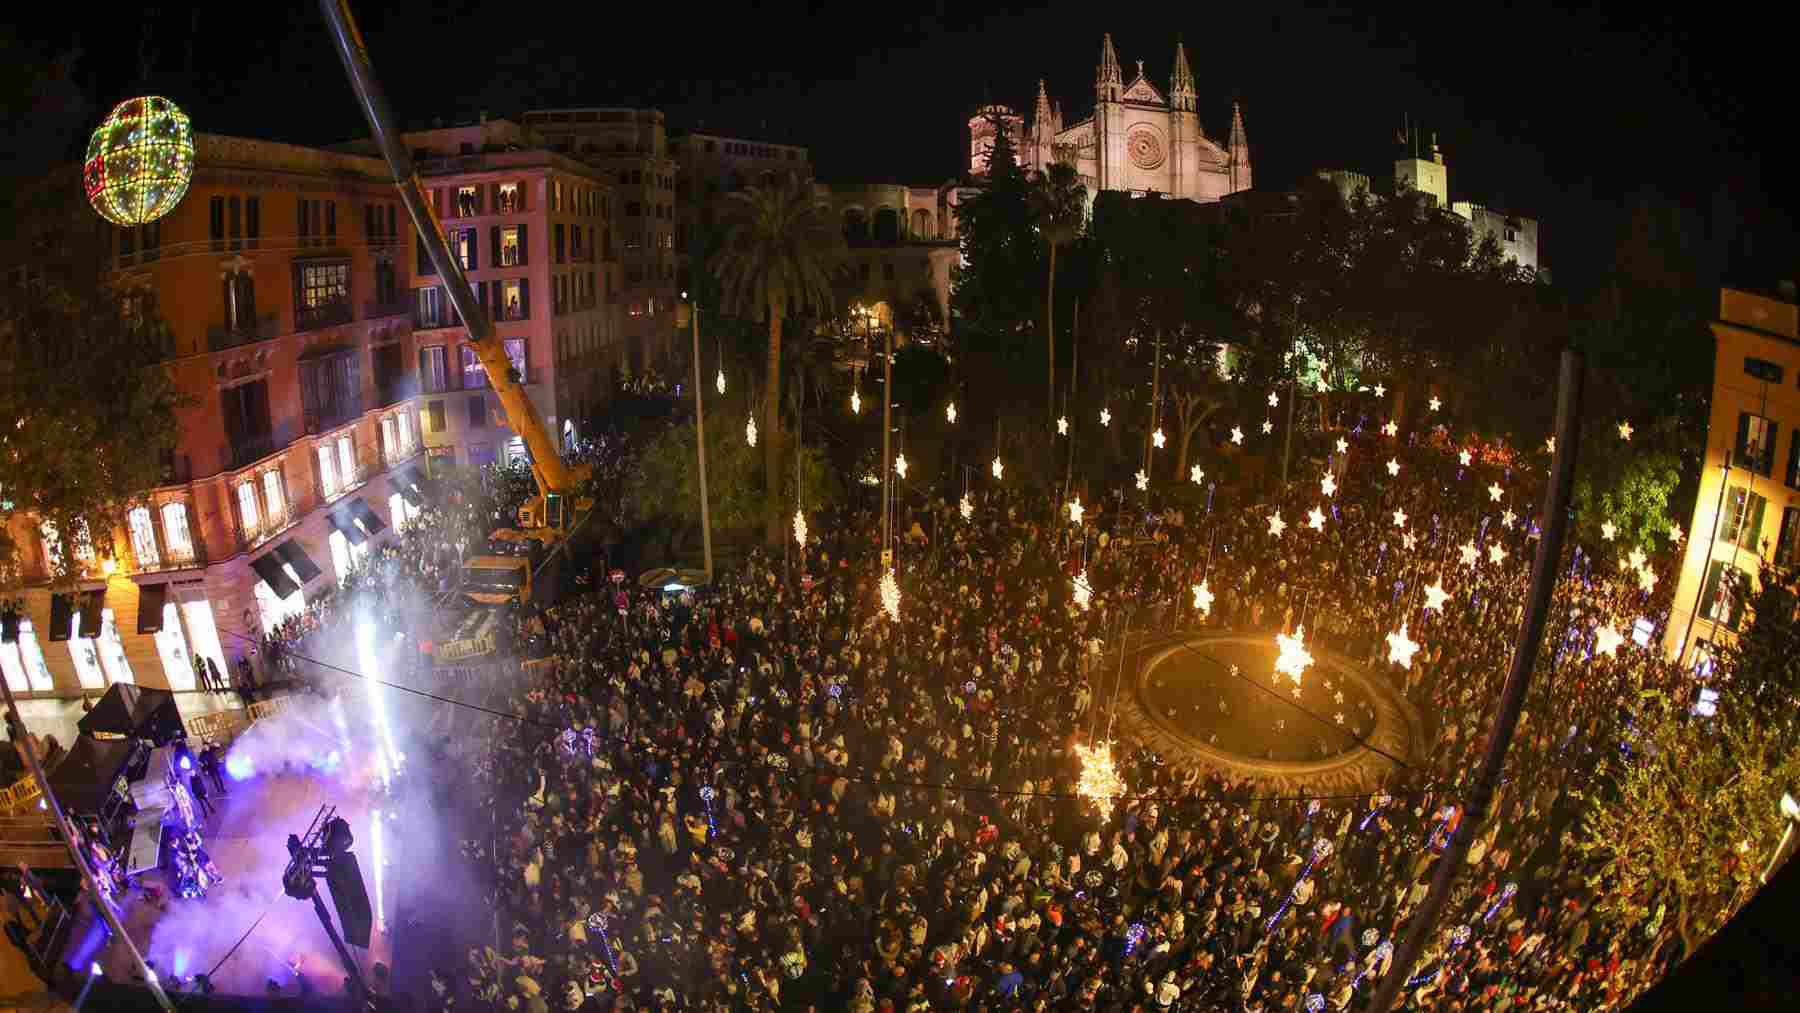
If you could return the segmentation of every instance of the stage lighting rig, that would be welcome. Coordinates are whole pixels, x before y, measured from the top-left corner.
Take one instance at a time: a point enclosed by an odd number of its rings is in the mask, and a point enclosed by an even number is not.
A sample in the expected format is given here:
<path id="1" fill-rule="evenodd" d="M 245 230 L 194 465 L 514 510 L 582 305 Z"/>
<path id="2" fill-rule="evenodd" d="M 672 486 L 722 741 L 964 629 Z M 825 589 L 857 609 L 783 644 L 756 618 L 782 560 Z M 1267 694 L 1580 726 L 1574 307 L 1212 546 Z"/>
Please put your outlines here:
<path id="1" fill-rule="evenodd" d="M 334 805 L 322 804 L 304 835 L 289 834 L 286 843 L 291 859 L 281 878 L 284 892 L 296 900 L 311 900 L 317 915 L 337 951 L 359 995 L 368 995 L 358 965 L 345 946 L 345 938 L 364 949 L 369 946 L 373 917 L 356 857 L 351 850 L 355 838 L 346 820 L 338 816 Z M 317 889 L 317 879 L 324 878 L 331 892 L 333 904 L 344 927 L 341 937 Z"/>

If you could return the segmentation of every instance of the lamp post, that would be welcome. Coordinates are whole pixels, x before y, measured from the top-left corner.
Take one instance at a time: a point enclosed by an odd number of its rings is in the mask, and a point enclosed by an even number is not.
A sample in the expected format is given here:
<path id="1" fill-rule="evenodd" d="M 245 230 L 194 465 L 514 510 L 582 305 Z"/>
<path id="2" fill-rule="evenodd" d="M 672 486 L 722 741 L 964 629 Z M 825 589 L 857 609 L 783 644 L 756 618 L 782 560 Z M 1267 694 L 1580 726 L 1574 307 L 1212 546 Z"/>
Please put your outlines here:
<path id="1" fill-rule="evenodd" d="M 1786 823 L 1783 835 L 1768 863 L 1760 875 L 1760 883 L 1765 886 L 1776 870 L 1786 859 L 1792 849 L 1796 823 L 1800 821 L 1800 804 L 1791 793 L 1784 792 L 1780 801 L 1779 810 Z"/>
<path id="2" fill-rule="evenodd" d="M 891 445 L 892 373 L 892 328 L 885 335 L 883 405 L 883 539 L 882 560 L 884 573 L 892 564 L 891 547 L 892 503 L 891 485 L 892 475 Z M 871 330 L 874 316 L 873 311 L 865 311 Z"/>
<path id="3" fill-rule="evenodd" d="M 702 389 L 700 366 L 701 357 L 698 324 L 699 313 L 696 301 L 686 301 L 691 318 L 693 369 L 693 393 L 696 428 L 700 508 L 703 536 L 704 568 L 710 584 L 714 575 L 714 567 L 710 520 L 710 511 L 707 478 Z M 689 296 L 685 291 L 681 294 L 685 302 Z"/>

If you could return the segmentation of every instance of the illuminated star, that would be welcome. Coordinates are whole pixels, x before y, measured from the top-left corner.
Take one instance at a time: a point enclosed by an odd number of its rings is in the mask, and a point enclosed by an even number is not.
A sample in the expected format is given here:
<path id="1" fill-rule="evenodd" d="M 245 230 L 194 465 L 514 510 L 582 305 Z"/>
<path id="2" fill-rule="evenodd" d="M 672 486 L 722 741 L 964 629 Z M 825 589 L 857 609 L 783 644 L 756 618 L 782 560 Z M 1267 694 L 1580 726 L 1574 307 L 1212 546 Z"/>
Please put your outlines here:
<path id="1" fill-rule="evenodd" d="M 1267 401 L 1268 404 L 1271 408 L 1279 406 L 1279 398 L 1276 392 L 1271 391 L 1268 396 Z"/>
<path id="2" fill-rule="evenodd" d="M 1336 449 L 1338 454 L 1345 454 L 1348 450 L 1348 444 L 1346 439 L 1340 437 L 1336 442 Z"/>
<path id="3" fill-rule="evenodd" d="M 1502 522 L 1504 527 L 1511 529 L 1514 525 L 1517 519 L 1516 513 L 1509 507 L 1502 513 Z"/>
<path id="4" fill-rule="evenodd" d="M 1404 621 L 1400 629 L 1387 635 L 1386 640 L 1389 646 L 1389 661 L 1404 668 L 1410 667 L 1414 655 L 1420 646 L 1408 636 L 1407 625 Z"/>
<path id="5" fill-rule="evenodd" d="M 1488 492 L 1493 502 L 1500 502 L 1503 496 L 1504 490 L 1496 481 L 1488 487 Z"/>
<path id="6" fill-rule="evenodd" d="M 1192 587 L 1194 607 L 1204 615 L 1209 614 L 1213 598 L 1206 581 Z"/>
<path id="7" fill-rule="evenodd" d="M 1547 438 L 1546 443 L 1546 452 L 1554 454 L 1556 450 L 1556 438 L 1553 436 Z"/>
<path id="8" fill-rule="evenodd" d="M 1340 711 L 1333 716 L 1337 724 L 1341 725 L 1345 723 L 1345 715 Z"/>
<path id="9" fill-rule="evenodd" d="M 1291 688 L 1291 695 L 1296 699 L 1300 699 L 1302 691 L 1300 686 L 1296 685 Z"/>
<path id="10" fill-rule="evenodd" d="M 1333 694 L 1334 702 L 1341 705 L 1344 701 L 1344 695 L 1340 689 Z"/>
<path id="11" fill-rule="evenodd" d="M 1382 430 L 1385 436 L 1393 437 L 1397 435 L 1397 422 L 1390 420 L 1382 426 Z"/>
<path id="12" fill-rule="evenodd" d="M 1442 402 L 1439 397 L 1433 396 L 1429 402 L 1429 407 L 1432 412 L 1440 411 Z"/>
<path id="13" fill-rule="evenodd" d="M 1640 591 L 1641 590 L 1647 593 L 1653 592 L 1658 579 L 1654 571 L 1648 568 L 1643 568 L 1638 574 Z"/>
<path id="14" fill-rule="evenodd" d="M 1404 529 L 1407 522 L 1407 515 L 1403 509 L 1396 509 L 1393 513 L 1393 520 L 1396 527 Z"/>
<path id="15" fill-rule="evenodd" d="M 1450 595 L 1443 587 L 1440 576 L 1437 582 L 1423 589 L 1426 599 L 1424 607 L 1429 610 L 1442 611 L 1444 603 Z"/>
<path id="16" fill-rule="evenodd" d="M 1077 498 L 1066 505 L 1071 523 L 1081 524 L 1085 509 L 1078 498 Z"/>
<path id="17" fill-rule="evenodd" d="M 1669 530 L 1669 537 L 1672 542 L 1680 542 L 1683 537 L 1683 529 L 1677 524 L 1671 523 Z"/>
<path id="18" fill-rule="evenodd" d="M 991 465 L 991 472 L 994 478 L 998 480 L 1003 478 L 1004 467 L 1000 457 L 996 456 Z"/>
<path id="19" fill-rule="evenodd" d="M 751 447 L 755 447 L 757 443 L 757 428 L 753 417 L 747 420 L 745 429 L 747 444 Z"/>
<path id="20" fill-rule="evenodd" d="M 1152 432 L 1152 441 L 1155 448 L 1160 449 L 1164 447 L 1166 443 L 1166 436 L 1162 428 L 1159 427 Z"/>
<path id="21" fill-rule="evenodd" d="M 1262 425 L 1262 432 L 1265 434 L 1271 434 L 1273 426 L 1271 420 L 1266 419 Z"/>
<path id="22" fill-rule="evenodd" d="M 1479 558 L 1479 551 L 1472 541 L 1460 547 L 1461 554 L 1464 565 L 1475 566 Z"/>
<path id="23" fill-rule="evenodd" d="M 1497 564 L 1501 563 L 1505 558 L 1507 554 L 1505 549 L 1498 543 L 1491 544 L 1488 549 L 1489 557 L 1491 562 Z"/>
<path id="24" fill-rule="evenodd" d="M 1472 454 L 1469 450 L 1465 449 L 1459 452 L 1459 462 L 1462 466 L 1466 467 L 1470 465 L 1472 461 Z"/>
<path id="25" fill-rule="evenodd" d="M 894 463 L 894 468 L 899 477 L 905 478 L 908 470 L 908 464 L 903 453 L 896 456 Z"/>
<path id="26" fill-rule="evenodd" d="M 1409 531 L 1403 531 L 1402 536 L 1403 548 L 1408 551 L 1412 551 L 1416 546 L 1417 540 L 1417 536 L 1413 533 Z"/>
<path id="27" fill-rule="evenodd" d="M 1270 516 L 1269 521 L 1269 533 L 1277 537 L 1281 536 L 1285 530 L 1286 524 L 1279 514 L 1275 513 Z"/>
<path id="28" fill-rule="evenodd" d="M 946 407 L 946 416 L 948 423 L 953 424 L 957 421 L 957 410 L 954 402 L 949 402 Z"/>
<path id="29" fill-rule="evenodd" d="M 1605 521 L 1601 526 L 1601 532 L 1603 539 L 1609 541 L 1614 539 L 1617 533 L 1616 525 L 1610 521 Z"/>
<path id="30" fill-rule="evenodd" d="M 1610 625 L 1604 625 L 1596 627 L 1595 655 L 1602 655 L 1617 656 L 1617 649 L 1623 643 L 1624 637 Z"/>
<path id="31" fill-rule="evenodd" d="M 1143 469 L 1139 469 L 1135 475 L 1136 486 L 1139 491 L 1146 491 L 1148 486 L 1148 477 L 1146 473 Z"/>
<path id="32" fill-rule="evenodd" d="M 1240 445 L 1243 443 L 1244 435 L 1240 427 L 1233 426 L 1230 432 L 1230 436 L 1231 442 L 1235 445 Z"/>
<path id="33" fill-rule="evenodd" d="M 1205 474 L 1200 465 L 1197 464 L 1190 467 L 1190 477 L 1192 482 L 1197 485 L 1202 483 Z"/>
<path id="34" fill-rule="evenodd" d="M 1325 520 L 1325 515 L 1320 508 L 1316 507 L 1310 511 L 1308 518 L 1308 523 L 1311 528 L 1315 530 L 1322 530 Z"/>
<path id="35" fill-rule="evenodd" d="M 1641 570 L 1644 566 L 1647 557 L 1641 548 L 1634 548 L 1628 555 L 1629 564 L 1632 570 Z"/>
<path id="36" fill-rule="evenodd" d="M 1634 431 L 1629 421 L 1621 421 L 1617 427 L 1620 438 L 1625 441 L 1630 441 Z"/>
<path id="37" fill-rule="evenodd" d="M 1387 468 L 1391 476 L 1397 477 L 1401 467 L 1396 457 L 1387 463 Z"/>
<path id="38" fill-rule="evenodd" d="M 1328 473 L 1323 476 L 1321 483 L 1322 494 L 1329 497 L 1334 495 L 1337 487 L 1334 476 Z"/>
<path id="39" fill-rule="evenodd" d="M 1385 387 L 1378 383 L 1374 388 L 1374 393 L 1377 398 L 1381 398 L 1385 397 Z"/>
<path id="40" fill-rule="evenodd" d="M 1099 416 L 1099 421 L 1103 427 L 1108 427 L 1112 416 L 1109 409 L 1103 407 Z"/>
<path id="41" fill-rule="evenodd" d="M 860 414 L 861 400 L 859 391 L 853 390 L 851 397 L 851 406 L 854 414 Z"/>
<path id="42" fill-rule="evenodd" d="M 721 368 L 716 375 L 715 386 L 718 393 L 722 395 L 726 392 L 726 388 L 727 384 L 726 377 Z"/>
<path id="43" fill-rule="evenodd" d="M 1064 436 L 1068 435 L 1069 429 L 1069 423 L 1066 416 L 1058 419 L 1057 424 L 1058 434 Z"/>
<path id="44" fill-rule="evenodd" d="M 971 519 L 974 507 L 970 498 L 966 493 L 961 498 L 959 505 L 959 509 L 962 517 L 966 520 Z"/>
<path id="45" fill-rule="evenodd" d="M 1329 385 L 1325 378 L 1322 375 L 1317 382 L 1317 391 L 1320 393 L 1326 393 L 1330 390 Z"/>

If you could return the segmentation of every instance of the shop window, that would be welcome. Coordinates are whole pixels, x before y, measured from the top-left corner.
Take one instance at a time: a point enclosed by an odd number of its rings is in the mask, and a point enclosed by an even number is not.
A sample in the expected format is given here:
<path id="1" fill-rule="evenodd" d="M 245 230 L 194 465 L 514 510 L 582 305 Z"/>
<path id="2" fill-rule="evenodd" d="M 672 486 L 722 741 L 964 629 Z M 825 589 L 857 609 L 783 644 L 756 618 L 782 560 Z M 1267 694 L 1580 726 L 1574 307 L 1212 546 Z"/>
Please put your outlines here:
<path id="1" fill-rule="evenodd" d="M 148 507 L 138 507 L 131 510 L 128 516 L 128 523 L 133 550 L 139 566 L 143 568 L 155 568 L 160 562 L 155 534 L 153 518 Z"/>
<path id="2" fill-rule="evenodd" d="M 1726 513 L 1720 526 L 1719 539 L 1753 551 L 1760 551 L 1759 545 L 1766 502 L 1765 498 L 1740 486 L 1733 486 L 1727 496 Z"/>
<path id="3" fill-rule="evenodd" d="M 185 504 L 180 502 L 172 502 L 163 505 L 161 509 L 163 528 L 164 544 L 171 559 L 178 560 L 193 559 L 194 547 L 190 532 Z"/>

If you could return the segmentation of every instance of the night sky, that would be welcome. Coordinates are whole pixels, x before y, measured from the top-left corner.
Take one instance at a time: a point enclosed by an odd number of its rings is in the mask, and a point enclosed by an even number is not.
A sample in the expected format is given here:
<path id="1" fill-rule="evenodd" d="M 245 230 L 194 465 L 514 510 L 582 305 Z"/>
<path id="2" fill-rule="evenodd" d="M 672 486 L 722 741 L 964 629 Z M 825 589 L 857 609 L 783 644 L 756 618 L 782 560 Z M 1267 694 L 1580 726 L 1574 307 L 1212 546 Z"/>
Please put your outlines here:
<path id="1" fill-rule="evenodd" d="M 1453 196 L 1540 217 L 1552 263 L 1579 269 L 1613 241 L 1590 225 L 1642 186 L 1711 215 L 1722 187 L 1732 193 L 1733 217 L 1759 224 L 1761 260 L 1792 277 L 1784 241 L 1799 202 L 1791 174 L 1763 170 L 1792 122 L 1780 76 L 1790 61 L 1782 32 L 1759 33 L 1694 8 L 1675 23 L 1634 8 L 1627 14 L 1512 8 L 1475 20 L 1461 4 L 1361 12 L 1288 10 L 1262 3 L 1256 13 L 1221 13 L 1227 5 L 1084 4 L 1026 8 L 900 4 L 834 4 L 818 14 L 799 7 L 530 4 L 385 0 L 354 5 L 397 115 L 408 126 L 561 105 L 657 105 L 677 124 L 809 145 L 820 179 L 940 182 L 965 161 L 964 123 L 973 106 L 990 97 L 1028 110 L 1040 75 L 1072 121 L 1088 113 L 1102 32 L 1111 30 L 1128 81 L 1139 58 L 1159 89 L 1166 90 L 1175 38 L 1185 38 L 1196 75 L 1204 129 L 1222 138 L 1234 95 L 1242 100 L 1259 185 L 1281 185 L 1323 165 L 1386 174 L 1403 116 L 1437 133 L 1449 164 Z M 198 129 L 313 143 L 342 140 L 365 132 L 314 2 L 203 5 L 196 20 L 181 8 L 153 17 L 154 83 L 189 109 Z M 136 89 L 140 19 L 121 18 L 117 34 L 83 30 L 77 79 L 101 107 Z M 75 39 L 72 25 L 32 40 L 50 46 Z"/>

